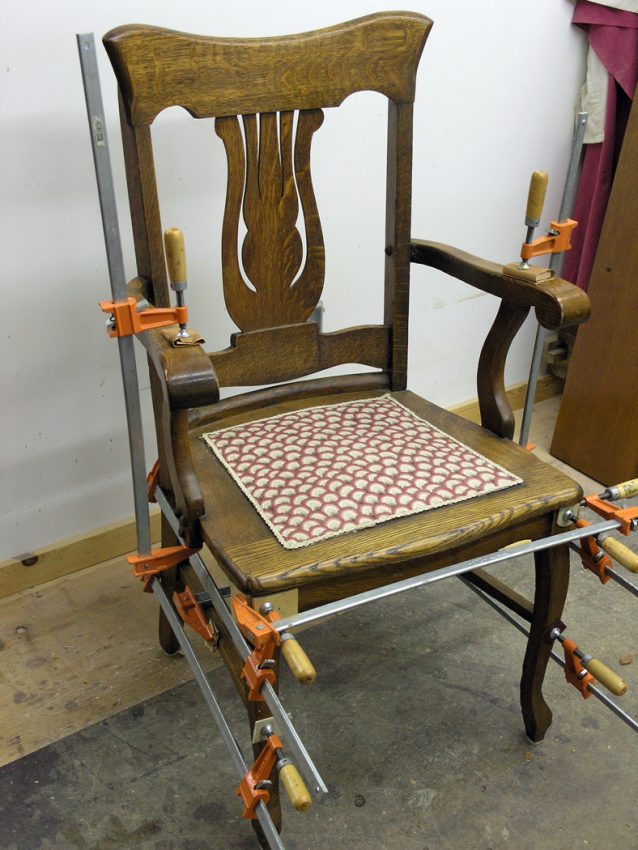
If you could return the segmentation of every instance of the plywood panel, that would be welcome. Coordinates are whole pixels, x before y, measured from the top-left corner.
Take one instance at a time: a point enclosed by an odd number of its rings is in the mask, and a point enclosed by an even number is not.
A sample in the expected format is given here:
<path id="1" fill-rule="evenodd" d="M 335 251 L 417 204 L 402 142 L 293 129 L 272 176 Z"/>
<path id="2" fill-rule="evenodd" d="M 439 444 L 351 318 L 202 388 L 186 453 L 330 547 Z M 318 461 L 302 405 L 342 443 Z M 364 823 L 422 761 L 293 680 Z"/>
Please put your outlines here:
<path id="1" fill-rule="evenodd" d="M 553 455 L 597 480 L 609 485 L 638 476 L 638 239 L 636 235 L 638 224 L 638 104 L 634 101 L 610 198 L 588 290 L 592 304 L 591 320 L 579 329 L 570 364 L 560 412 L 551 449 Z"/>

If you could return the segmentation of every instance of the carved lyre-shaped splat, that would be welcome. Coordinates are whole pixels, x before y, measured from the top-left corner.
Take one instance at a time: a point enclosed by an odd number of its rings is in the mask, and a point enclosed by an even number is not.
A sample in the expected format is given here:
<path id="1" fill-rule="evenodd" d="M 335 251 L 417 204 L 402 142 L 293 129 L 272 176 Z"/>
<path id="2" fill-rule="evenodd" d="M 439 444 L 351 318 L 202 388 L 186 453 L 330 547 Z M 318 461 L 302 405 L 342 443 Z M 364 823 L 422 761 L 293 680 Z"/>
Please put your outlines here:
<path id="1" fill-rule="evenodd" d="M 242 116 L 244 136 L 236 116 L 216 118 L 215 128 L 225 145 L 228 164 L 228 182 L 222 240 L 223 284 L 225 300 L 230 316 L 241 330 L 246 331 L 306 321 L 316 306 L 323 287 L 325 262 L 323 238 L 310 175 L 310 147 L 313 134 L 323 122 L 322 110 L 299 111 L 294 142 L 294 167 L 293 162 L 293 111 Z M 243 200 L 243 219 L 247 229 L 241 253 L 243 267 L 252 287 L 244 279 L 240 266 L 238 249 L 239 223 Z M 303 271 L 299 274 L 304 254 L 301 236 L 296 226 L 300 196 L 305 225 L 306 255 Z"/>

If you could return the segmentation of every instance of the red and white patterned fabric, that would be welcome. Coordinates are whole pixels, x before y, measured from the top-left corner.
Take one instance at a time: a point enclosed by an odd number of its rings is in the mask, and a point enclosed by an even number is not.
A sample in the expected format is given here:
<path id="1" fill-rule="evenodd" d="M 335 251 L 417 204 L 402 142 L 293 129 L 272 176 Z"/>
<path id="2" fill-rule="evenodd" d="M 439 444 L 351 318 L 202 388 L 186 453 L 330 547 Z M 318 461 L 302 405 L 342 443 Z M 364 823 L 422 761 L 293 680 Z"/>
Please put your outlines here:
<path id="1" fill-rule="evenodd" d="M 389 395 L 374 398 L 317 407 L 279 415 L 205 434 L 203 438 L 286 549 L 299 548 L 334 536 L 475 497 L 521 483 L 520 479 L 420 418 Z"/>

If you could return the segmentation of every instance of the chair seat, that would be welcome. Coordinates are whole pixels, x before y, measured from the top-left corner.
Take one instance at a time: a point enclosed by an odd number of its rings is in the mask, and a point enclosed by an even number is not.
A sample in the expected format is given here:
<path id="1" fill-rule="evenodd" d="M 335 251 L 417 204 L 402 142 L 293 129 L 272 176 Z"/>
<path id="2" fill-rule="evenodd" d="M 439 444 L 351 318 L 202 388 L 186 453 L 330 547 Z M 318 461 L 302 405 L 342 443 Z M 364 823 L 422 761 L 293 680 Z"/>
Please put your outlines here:
<path id="1" fill-rule="evenodd" d="M 408 391 L 391 393 L 392 397 L 426 421 L 523 480 L 520 484 L 464 501 L 399 518 L 293 549 L 284 548 L 226 469 L 201 438 L 203 434 L 292 411 L 380 396 L 388 391 L 363 391 L 350 393 L 297 398 L 247 412 L 233 413 L 191 432 L 193 461 L 200 481 L 206 512 L 201 521 L 203 540 L 236 587 L 255 596 L 314 585 L 328 581 L 342 585 L 343 595 L 355 591 L 357 579 L 364 577 L 369 583 L 372 572 L 377 571 L 376 583 L 382 584 L 441 565 L 442 552 L 446 563 L 462 558 L 464 550 L 476 554 L 470 545 L 480 540 L 480 551 L 489 551 L 519 539 L 549 532 L 554 510 L 576 503 L 583 493 L 574 481 L 510 441 L 494 436 L 483 428 L 434 405 Z"/>

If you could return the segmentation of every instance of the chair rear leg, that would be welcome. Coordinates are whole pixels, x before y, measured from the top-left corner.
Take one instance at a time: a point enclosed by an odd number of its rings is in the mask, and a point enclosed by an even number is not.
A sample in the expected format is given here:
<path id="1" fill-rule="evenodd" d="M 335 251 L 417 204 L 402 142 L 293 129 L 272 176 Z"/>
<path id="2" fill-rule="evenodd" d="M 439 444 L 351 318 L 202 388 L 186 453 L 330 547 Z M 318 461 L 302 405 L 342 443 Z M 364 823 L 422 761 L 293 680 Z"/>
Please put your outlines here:
<path id="1" fill-rule="evenodd" d="M 543 681 L 552 646 L 547 637 L 549 626 L 561 617 L 567 593 L 569 578 L 569 548 L 564 545 L 534 553 L 536 580 L 533 617 L 523 667 L 520 690 L 522 712 L 527 735 L 534 742 L 542 741 L 552 720 L 552 713 L 542 694 Z"/>

